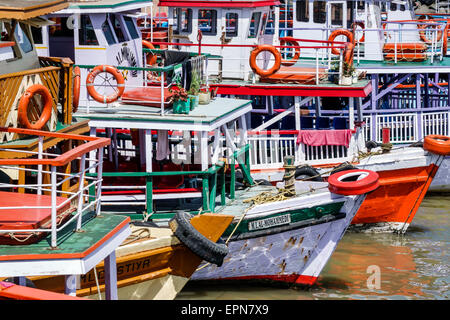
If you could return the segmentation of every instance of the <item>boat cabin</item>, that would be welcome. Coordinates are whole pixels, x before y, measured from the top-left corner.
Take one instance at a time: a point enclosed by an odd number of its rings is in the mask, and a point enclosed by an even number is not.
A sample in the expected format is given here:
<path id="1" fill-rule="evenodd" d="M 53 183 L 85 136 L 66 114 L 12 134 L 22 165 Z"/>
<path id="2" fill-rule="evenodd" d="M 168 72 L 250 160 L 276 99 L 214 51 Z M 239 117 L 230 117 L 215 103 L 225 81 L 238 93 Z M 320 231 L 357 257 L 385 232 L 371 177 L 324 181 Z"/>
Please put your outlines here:
<path id="1" fill-rule="evenodd" d="M 135 0 L 131 1 L 117 0 L 97 0 L 88 2 L 82 1 L 70 1 L 69 7 L 46 16 L 49 20 L 54 22 L 52 26 L 45 27 L 41 30 L 35 29 L 33 34 L 37 43 L 37 51 L 40 56 L 53 56 L 70 57 L 78 65 L 107 65 L 133 67 L 138 68 L 142 67 L 142 41 L 141 34 L 136 24 L 136 18 L 143 7 L 152 6 L 151 1 Z M 143 73 L 138 70 L 121 71 L 127 87 L 141 85 L 143 81 Z M 80 102 L 86 101 L 89 96 L 85 90 L 80 91 Z M 84 83 L 89 70 L 81 68 L 81 82 Z M 97 101 L 90 101 L 94 105 Z"/>
<path id="2" fill-rule="evenodd" d="M 279 18 L 278 9 L 279 1 L 262 1 L 258 0 L 246 1 L 228 1 L 224 0 L 214 1 L 163 1 L 158 5 L 170 7 L 168 11 L 169 29 L 169 43 L 198 44 L 200 39 L 202 46 L 200 51 L 220 56 L 226 61 L 226 65 L 222 67 L 223 77 L 248 80 L 251 71 L 248 61 L 243 61 L 242 56 L 247 56 L 248 45 L 269 44 L 278 44 Z M 198 51 L 197 45 L 193 46 L 179 46 L 180 50 L 189 51 Z M 219 61 L 212 61 L 208 62 L 213 65 L 210 69 L 219 70 Z"/>

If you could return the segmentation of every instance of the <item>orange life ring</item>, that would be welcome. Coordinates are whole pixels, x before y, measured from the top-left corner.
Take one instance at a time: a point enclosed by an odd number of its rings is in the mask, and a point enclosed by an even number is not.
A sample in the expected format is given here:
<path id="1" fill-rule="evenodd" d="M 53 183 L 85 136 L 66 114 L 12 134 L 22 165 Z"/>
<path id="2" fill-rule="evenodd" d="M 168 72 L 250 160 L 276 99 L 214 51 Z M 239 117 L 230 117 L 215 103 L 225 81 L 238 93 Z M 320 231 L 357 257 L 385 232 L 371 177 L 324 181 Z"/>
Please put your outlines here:
<path id="1" fill-rule="evenodd" d="M 49 91 L 46 87 L 41 84 L 34 84 L 27 89 L 20 99 L 18 107 L 18 117 L 19 123 L 28 129 L 33 129 L 38 130 L 42 129 L 47 122 L 51 118 L 53 99 Z M 41 115 L 37 121 L 33 124 L 31 124 L 28 118 L 28 108 L 30 100 L 35 94 L 40 94 L 44 101 L 44 104 Z"/>
<path id="2" fill-rule="evenodd" d="M 94 68 L 88 75 L 86 80 L 86 84 L 88 92 L 93 99 L 101 103 L 110 103 L 117 100 L 123 93 L 125 89 L 125 81 L 123 75 L 119 71 L 119 70 L 114 67 L 107 65 L 99 65 Z M 118 89 L 118 91 L 113 94 L 106 96 L 101 95 L 95 90 L 94 85 L 94 81 L 96 76 L 102 72 L 106 72 L 112 74 L 116 80 Z"/>
<path id="3" fill-rule="evenodd" d="M 285 66 L 289 66 L 293 65 L 297 62 L 300 57 L 300 48 L 295 48 L 295 52 L 293 58 L 291 59 L 284 60 L 284 58 L 281 62 L 281 65 Z M 283 37 L 285 38 L 280 38 L 280 45 L 282 46 L 286 46 L 284 45 L 289 44 L 292 46 L 299 46 L 299 43 L 291 37 Z"/>
<path id="4" fill-rule="evenodd" d="M 357 169 L 352 170 L 340 171 L 329 176 L 328 181 L 329 186 L 328 187 L 329 191 L 336 194 L 345 195 L 358 195 L 367 193 L 376 189 L 379 185 L 379 174 L 371 170 Z"/>
<path id="5" fill-rule="evenodd" d="M 448 36 L 444 36 L 443 38 L 442 55 L 445 56 L 447 55 L 448 37 Z M 444 35 L 448 35 L 449 29 L 449 24 L 447 21 L 446 27 L 444 29 Z"/>
<path id="6" fill-rule="evenodd" d="M 267 77 L 273 74 L 279 70 L 281 66 L 281 53 L 274 47 L 270 45 L 266 44 L 264 45 L 259 45 L 251 52 L 249 60 L 250 64 L 250 66 L 254 72 L 261 76 L 262 77 Z M 259 53 L 264 52 L 262 51 L 267 51 L 271 53 L 275 58 L 275 62 L 274 64 L 270 69 L 264 70 L 258 67 L 256 63 L 256 57 L 257 57 Z"/>
<path id="7" fill-rule="evenodd" d="M 429 135 L 424 138 L 424 141 L 423 148 L 428 151 L 435 154 L 447 156 L 450 155 L 450 137 L 441 135 Z"/>
<path id="8" fill-rule="evenodd" d="M 328 39 L 330 42 L 334 41 L 337 36 L 342 35 L 346 36 L 347 37 L 347 41 L 345 42 L 349 42 L 353 44 L 353 34 L 349 31 L 345 29 L 336 29 L 338 30 L 334 30 L 330 35 Z M 333 47 L 333 45 L 330 46 L 332 46 L 331 51 L 332 54 L 339 55 L 340 53 L 338 49 Z"/>
<path id="9" fill-rule="evenodd" d="M 354 46 L 352 43 L 347 43 L 345 44 L 344 57 L 344 61 L 348 63 L 348 64 L 352 64 L 353 60 Z"/>
<path id="10" fill-rule="evenodd" d="M 428 44 L 431 43 L 431 39 L 430 41 L 427 37 L 426 39 L 425 30 L 427 28 L 431 26 L 429 25 L 418 25 L 418 29 L 422 29 L 423 30 L 419 31 L 419 35 L 421 40 Z M 440 41 L 443 35 L 443 33 L 442 31 L 438 31 L 437 37 L 436 41 Z M 435 23 L 437 22 L 433 22 L 431 23 Z M 435 26 L 434 27 L 435 29 Z"/>
<path id="11" fill-rule="evenodd" d="M 80 92 L 81 78 L 81 74 L 80 69 L 77 65 L 73 70 L 74 74 L 73 79 L 73 95 L 72 112 L 76 112 L 78 108 L 79 102 Z"/>
<path id="12" fill-rule="evenodd" d="M 363 29 L 363 33 L 362 37 L 356 42 L 361 43 L 365 42 L 365 30 L 364 32 L 365 27 L 364 22 L 355 22 L 352 24 L 359 26 Z M 356 27 L 355 30 L 356 32 Z"/>
<path id="13" fill-rule="evenodd" d="M 152 65 L 156 64 L 157 60 L 157 55 L 152 53 L 146 53 L 146 64 L 151 66 Z M 155 49 L 155 48 L 152 43 L 146 40 L 142 40 L 142 46 L 148 49 Z"/>

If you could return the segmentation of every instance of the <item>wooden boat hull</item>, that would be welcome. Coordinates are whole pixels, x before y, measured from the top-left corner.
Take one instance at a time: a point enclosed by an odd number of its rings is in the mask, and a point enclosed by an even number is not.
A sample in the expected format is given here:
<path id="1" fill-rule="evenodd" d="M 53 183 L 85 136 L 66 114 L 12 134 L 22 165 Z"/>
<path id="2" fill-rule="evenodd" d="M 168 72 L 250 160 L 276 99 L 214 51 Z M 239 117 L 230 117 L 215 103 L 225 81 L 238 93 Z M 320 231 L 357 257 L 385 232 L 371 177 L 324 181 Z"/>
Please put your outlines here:
<path id="1" fill-rule="evenodd" d="M 349 196 L 342 206 L 335 207 L 334 218 L 328 220 L 309 218 L 301 223 L 292 223 L 295 219 L 293 212 L 285 211 L 283 215 L 287 213 L 291 215 L 291 223 L 282 227 L 276 226 L 262 230 L 244 231 L 238 236 L 231 239 L 228 244 L 230 250 L 221 267 L 203 264 L 194 274 L 190 280 L 255 280 L 277 282 L 300 285 L 310 285 L 314 284 L 339 242 L 364 199 L 365 195 Z M 325 199 L 316 198 L 315 204 L 308 207 L 310 213 L 326 209 Z M 242 225 L 247 225 L 252 222 L 243 220 Z M 235 228 L 235 222 L 229 228 Z M 329 200 L 328 205 L 334 202 Z M 310 218 L 314 214 L 309 214 Z"/>
<path id="2" fill-rule="evenodd" d="M 116 250 L 118 299 L 123 300 L 137 299 L 141 300 L 152 299 L 170 300 L 175 298 L 190 278 L 202 260 L 175 237 L 170 229 L 164 228 L 133 227 L 132 241 L 138 235 L 143 233 L 147 236 L 136 242 L 126 243 L 126 241 Z M 232 215 L 204 214 L 191 219 L 192 225 L 211 241 L 217 241 L 232 220 Z M 92 270 L 78 278 L 77 285 L 77 296 L 98 299 L 98 287 L 102 293 L 105 287 L 103 263 L 100 263 Z M 57 292 L 64 293 L 64 277 L 42 276 L 44 277 L 30 277 L 37 288 Z"/>

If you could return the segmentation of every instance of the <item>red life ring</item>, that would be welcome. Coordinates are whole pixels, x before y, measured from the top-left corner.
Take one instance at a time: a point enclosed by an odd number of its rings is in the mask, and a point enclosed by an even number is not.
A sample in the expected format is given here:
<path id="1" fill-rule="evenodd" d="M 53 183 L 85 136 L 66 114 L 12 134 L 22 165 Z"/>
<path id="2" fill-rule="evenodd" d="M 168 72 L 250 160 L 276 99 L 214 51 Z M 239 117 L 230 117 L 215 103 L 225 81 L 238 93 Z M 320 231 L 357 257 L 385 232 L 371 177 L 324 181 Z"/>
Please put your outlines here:
<path id="1" fill-rule="evenodd" d="M 445 156 L 450 155 L 450 137 L 441 135 L 429 135 L 424 138 L 424 141 L 423 148 L 428 151 L 432 153 Z"/>
<path id="2" fill-rule="evenodd" d="M 146 64 L 151 66 L 152 65 L 156 64 L 157 60 L 157 55 L 152 53 L 146 53 Z M 142 46 L 148 49 L 155 49 L 155 48 L 152 43 L 146 40 L 142 40 Z"/>
<path id="3" fill-rule="evenodd" d="M 418 29 L 422 29 L 419 33 L 420 39 L 426 43 L 429 44 L 431 43 L 431 40 L 427 39 L 425 33 L 425 29 L 430 27 L 435 29 L 436 27 L 437 26 L 427 25 L 418 25 Z M 436 41 L 440 41 L 443 35 L 443 33 L 447 34 L 447 33 L 440 31 L 438 31 Z M 435 22 L 429 22 L 435 24 L 437 23 Z"/>
<path id="4" fill-rule="evenodd" d="M 359 26 L 363 29 L 363 33 L 362 37 L 356 42 L 361 43 L 365 42 L 365 30 L 364 32 L 365 27 L 364 22 L 354 22 L 353 25 L 355 25 Z M 356 27 L 355 30 L 356 32 Z"/>
<path id="5" fill-rule="evenodd" d="M 279 70 L 281 66 L 281 60 L 282 60 L 280 52 L 274 47 L 270 45 L 264 44 L 266 45 L 259 45 L 251 52 L 249 60 L 250 64 L 250 66 L 254 72 L 261 76 L 261 77 L 265 77 L 269 76 L 273 74 Z M 258 67 L 256 63 L 256 57 L 257 57 L 259 53 L 264 52 L 262 51 L 267 51 L 271 53 L 275 58 L 275 63 L 270 69 L 264 70 Z"/>
<path id="6" fill-rule="evenodd" d="M 72 112 L 76 112 L 78 108 L 79 102 L 80 92 L 81 78 L 81 74 L 80 69 L 77 65 L 73 70 L 74 73 L 73 78 L 73 95 Z"/>
<path id="7" fill-rule="evenodd" d="M 51 118 L 53 99 L 49 91 L 46 87 L 41 84 L 34 84 L 28 88 L 22 96 L 19 102 L 18 109 L 18 117 L 19 123 L 28 129 L 33 129 L 38 130 L 42 129 L 47 122 Z M 33 124 L 31 124 L 28 118 L 28 108 L 30 100 L 35 94 L 40 94 L 44 101 L 44 104 L 41 115 L 37 121 Z"/>
<path id="8" fill-rule="evenodd" d="M 281 65 L 286 66 L 290 66 L 295 64 L 298 60 L 300 56 L 300 48 L 295 48 L 295 52 L 293 58 L 291 59 L 284 60 L 284 58 L 281 62 Z M 285 38 L 280 38 L 280 45 L 282 46 L 286 46 L 284 45 L 288 44 L 292 46 L 299 46 L 299 43 L 291 37 L 283 37 Z"/>
<path id="9" fill-rule="evenodd" d="M 111 66 L 107 65 L 99 65 L 94 68 L 88 75 L 86 80 L 86 84 L 88 92 L 92 97 L 95 100 L 101 103 L 110 103 L 116 101 L 123 93 L 125 89 L 125 81 L 122 74 L 115 68 Z M 118 89 L 115 93 L 108 96 L 104 96 L 99 94 L 94 87 L 94 81 L 96 76 L 102 72 L 106 72 L 112 74 L 116 80 Z"/>
<path id="10" fill-rule="evenodd" d="M 349 31 L 345 29 L 336 29 L 338 30 L 334 30 L 330 35 L 328 39 L 328 41 L 333 42 L 337 36 L 342 35 L 346 36 L 347 37 L 347 41 L 345 42 L 349 42 L 353 44 L 353 34 Z M 338 49 L 336 48 L 331 44 L 332 48 L 331 49 L 331 53 L 337 55 L 341 54 L 340 53 Z"/>
<path id="11" fill-rule="evenodd" d="M 445 56 L 447 55 L 448 37 L 448 36 L 444 36 L 443 38 L 442 55 Z M 449 24 L 448 21 L 444 30 L 444 35 L 448 35 L 449 29 Z"/>
<path id="12" fill-rule="evenodd" d="M 328 181 L 329 184 L 328 189 L 333 193 L 343 195 L 358 195 L 362 194 L 367 193 L 376 189 L 379 185 L 379 175 L 375 172 L 370 170 L 356 169 L 351 170 L 341 171 L 329 176 Z"/>

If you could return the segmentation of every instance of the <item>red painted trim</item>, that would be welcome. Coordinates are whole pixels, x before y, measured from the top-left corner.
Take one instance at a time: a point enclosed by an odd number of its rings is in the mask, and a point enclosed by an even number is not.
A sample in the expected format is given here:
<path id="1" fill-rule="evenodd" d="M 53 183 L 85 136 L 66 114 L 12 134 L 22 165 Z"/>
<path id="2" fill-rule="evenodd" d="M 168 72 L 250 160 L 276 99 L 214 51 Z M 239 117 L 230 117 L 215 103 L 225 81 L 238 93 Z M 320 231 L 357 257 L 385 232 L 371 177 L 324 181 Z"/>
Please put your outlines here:
<path id="1" fill-rule="evenodd" d="M 233 277 L 221 278 L 221 280 L 267 280 L 281 282 L 296 284 L 309 285 L 313 285 L 317 281 L 318 277 L 303 275 L 292 274 L 290 275 L 257 275 L 237 277 Z"/>
<path id="2" fill-rule="evenodd" d="M 86 298 L 82 298 L 59 293 L 28 287 L 21 286 L 6 282 L 0 282 L 0 296 L 8 299 L 19 300 L 86 300 Z"/>
<path id="3" fill-rule="evenodd" d="M 14 255 L 0 256 L 0 261 L 23 260 L 43 260 L 66 259 L 81 259 L 87 256 L 111 238 L 125 226 L 128 225 L 131 220 L 129 216 L 125 219 L 96 243 L 83 252 L 72 253 L 52 254 L 34 254 Z"/>
<path id="4" fill-rule="evenodd" d="M 372 89 L 370 81 L 365 87 L 352 87 L 338 86 L 334 87 L 316 86 L 309 86 L 290 84 L 285 86 L 267 85 L 264 86 L 260 85 L 248 85 L 210 84 L 210 88 L 214 91 L 217 87 L 217 94 L 246 95 L 271 96 L 275 95 L 278 96 L 307 96 L 322 97 L 320 96 L 329 97 L 367 97 Z"/>
<path id="5" fill-rule="evenodd" d="M 14 46 L 15 42 L 0 42 L 0 48 L 6 47 L 10 47 Z"/>
<path id="6" fill-rule="evenodd" d="M 215 0 L 207 1 L 203 0 L 203 1 L 176 0 L 163 0 L 159 2 L 159 6 L 176 7 L 193 7 L 216 8 L 251 8 L 269 6 L 276 5 L 280 5 L 280 2 L 277 0 L 271 0 L 249 1 L 219 1 Z"/>

